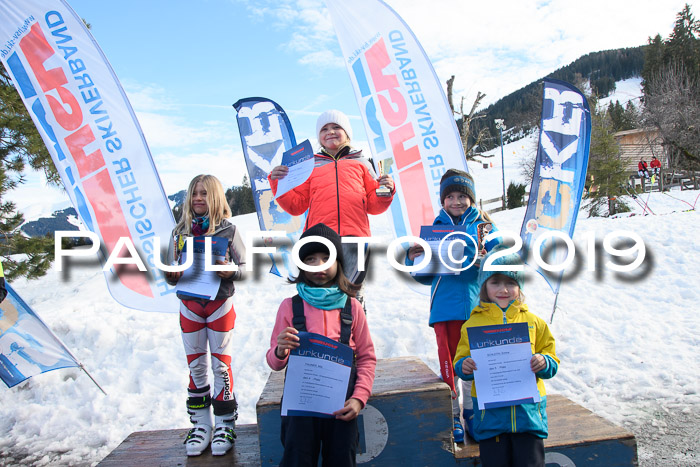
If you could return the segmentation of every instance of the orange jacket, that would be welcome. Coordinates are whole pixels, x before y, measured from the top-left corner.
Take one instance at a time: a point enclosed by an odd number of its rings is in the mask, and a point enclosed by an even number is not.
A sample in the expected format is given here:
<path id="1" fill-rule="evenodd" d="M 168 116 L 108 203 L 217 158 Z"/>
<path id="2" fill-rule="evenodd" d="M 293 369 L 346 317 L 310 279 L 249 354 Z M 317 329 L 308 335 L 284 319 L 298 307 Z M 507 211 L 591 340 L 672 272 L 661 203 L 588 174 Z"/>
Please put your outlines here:
<path id="1" fill-rule="evenodd" d="M 368 160 L 362 157 L 362 153 L 346 147 L 340 151 L 335 158 L 324 151 L 315 155 L 315 167 L 310 177 L 299 186 L 276 199 L 280 207 L 290 214 L 296 216 L 302 215 L 305 211 L 309 210 L 304 230 L 320 222 L 324 223 L 336 231 L 341 236 L 371 236 L 368 214 L 378 215 L 387 210 L 393 199 L 393 193 L 389 196 L 377 196 L 375 191 L 379 186 Z M 277 191 L 278 180 L 273 180 L 268 177 L 273 194 Z"/>

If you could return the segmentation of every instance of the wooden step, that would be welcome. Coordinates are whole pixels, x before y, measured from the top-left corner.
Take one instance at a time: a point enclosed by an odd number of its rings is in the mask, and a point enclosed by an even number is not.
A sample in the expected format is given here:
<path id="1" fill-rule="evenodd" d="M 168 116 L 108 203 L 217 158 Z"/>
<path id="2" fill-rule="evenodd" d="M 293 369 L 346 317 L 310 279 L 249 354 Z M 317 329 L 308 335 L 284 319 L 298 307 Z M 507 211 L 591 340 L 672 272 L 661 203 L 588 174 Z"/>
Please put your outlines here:
<path id="1" fill-rule="evenodd" d="M 466 443 L 457 445 L 452 442 L 452 423 L 450 390 L 420 359 L 413 357 L 378 360 L 373 394 L 360 417 L 360 451 L 357 464 L 370 466 L 433 465 L 480 465 L 478 444 L 468 438 Z M 189 429 L 134 432 L 97 465 L 104 467 L 213 466 L 259 466 L 278 465 L 282 454 L 280 438 L 280 403 L 283 387 L 283 372 L 272 372 L 256 406 L 258 425 L 243 425 L 236 428 L 238 436 L 232 451 L 223 456 L 213 457 L 209 449 L 198 457 L 187 457 L 183 442 Z M 572 466 L 626 466 L 637 465 L 636 441 L 633 434 L 593 413 L 563 396 L 552 394 L 546 398 L 550 437 L 544 441 L 547 465 Z"/>
<path id="2" fill-rule="evenodd" d="M 358 464 L 396 466 L 407 463 L 411 465 L 445 465 L 454 464 L 452 433 L 451 398 L 448 386 L 419 359 L 414 357 L 378 359 L 372 396 L 359 418 L 360 438 L 360 451 L 357 458 Z M 283 372 L 272 372 L 256 406 L 257 411 L 262 465 L 278 465 L 283 453 L 280 437 L 280 403 L 283 387 Z"/>
<path id="3" fill-rule="evenodd" d="M 546 460 L 547 463 L 576 466 L 582 465 L 591 466 L 628 466 L 637 465 L 637 456 L 636 441 L 632 433 L 596 415 L 590 411 L 561 395 L 553 394 L 547 396 L 547 414 L 549 430 L 549 437 L 544 440 Z M 455 458 L 461 460 L 460 465 L 481 465 L 478 461 L 479 451 L 478 444 L 467 436 L 467 443 L 455 445 Z"/>
<path id="4" fill-rule="evenodd" d="M 233 449 L 223 456 L 213 456 L 208 448 L 202 455 L 194 457 L 187 457 L 184 441 L 190 428 L 169 430 L 147 431 L 133 432 L 113 451 L 97 465 L 101 467 L 163 467 L 186 466 L 229 467 L 233 465 L 240 466 L 260 466 L 257 425 L 240 425 L 236 429 L 237 436 Z"/>

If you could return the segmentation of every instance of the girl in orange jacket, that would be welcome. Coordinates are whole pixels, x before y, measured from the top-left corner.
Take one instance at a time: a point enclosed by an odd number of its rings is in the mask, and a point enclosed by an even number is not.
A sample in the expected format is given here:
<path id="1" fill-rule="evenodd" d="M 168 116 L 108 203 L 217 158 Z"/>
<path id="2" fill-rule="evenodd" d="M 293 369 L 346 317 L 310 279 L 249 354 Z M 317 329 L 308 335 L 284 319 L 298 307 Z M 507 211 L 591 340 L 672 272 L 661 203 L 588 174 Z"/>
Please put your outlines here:
<path id="1" fill-rule="evenodd" d="M 311 175 L 305 182 L 276 199 L 278 204 L 288 213 L 297 217 L 308 210 L 305 228 L 320 223 L 326 224 L 341 236 L 355 236 L 370 237 L 368 214 L 378 215 L 386 211 L 393 200 L 394 186 L 392 178 L 388 175 L 377 177 L 368 159 L 362 156 L 362 152 L 351 148 L 352 129 L 348 117 L 338 110 L 328 110 L 318 117 L 316 129 L 321 149 L 315 156 L 315 166 Z M 366 271 L 358 272 L 356 249 L 354 244 L 344 244 L 343 248 L 346 264 L 346 276 L 354 283 L 362 283 Z M 276 166 L 270 173 L 268 177 L 272 191 L 276 194 L 278 181 L 288 174 L 288 166 Z M 376 191 L 380 186 L 389 189 L 388 196 L 383 196 Z"/>

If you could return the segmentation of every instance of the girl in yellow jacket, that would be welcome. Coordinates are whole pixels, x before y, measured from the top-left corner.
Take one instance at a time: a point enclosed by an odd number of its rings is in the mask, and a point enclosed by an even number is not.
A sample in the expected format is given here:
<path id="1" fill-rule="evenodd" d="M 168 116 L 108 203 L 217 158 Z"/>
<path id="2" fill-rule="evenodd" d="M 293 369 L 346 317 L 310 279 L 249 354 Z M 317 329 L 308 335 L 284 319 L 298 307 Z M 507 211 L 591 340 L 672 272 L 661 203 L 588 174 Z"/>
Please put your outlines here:
<path id="1" fill-rule="evenodd" d="M 478 278 L 480 289 L 480 304 L 473 309 L 469 318 L 463 326 L 454 362 L 455 373 L 464 380 L 473 380 L 477 367 L 471 356 L 467 328 L 512 323 L 527 323 L 533 355 L 530 362 L 530 368 L 535 374 L 541 402 L 479 410 L 476 389 L 473 383 L 471 391 L 475 412 L 472 420 L 466 420 L 470 433 L 480 444 L 481 463 L 486 467 L 495 465 L 544 466 L 544 440 L 548 435 L 546 408 L 546 395 L 543 380 L 553 377 L 557 373 L 559 361 L 555 352 L 555 341 L 545 321 L 528 311 L 528 307 L 523 302 L 522 288 L 524 281 L 524 271 L 500 271 L 502 266 L 523 265 L 517 254 L 502 256 L 504 247 L 498 246 L 492 250 L 482 262 Z M 490 264 L 489 257 L 493 258 L 492 264 L 496 271 L 484 271 L 484 265 Z"/>

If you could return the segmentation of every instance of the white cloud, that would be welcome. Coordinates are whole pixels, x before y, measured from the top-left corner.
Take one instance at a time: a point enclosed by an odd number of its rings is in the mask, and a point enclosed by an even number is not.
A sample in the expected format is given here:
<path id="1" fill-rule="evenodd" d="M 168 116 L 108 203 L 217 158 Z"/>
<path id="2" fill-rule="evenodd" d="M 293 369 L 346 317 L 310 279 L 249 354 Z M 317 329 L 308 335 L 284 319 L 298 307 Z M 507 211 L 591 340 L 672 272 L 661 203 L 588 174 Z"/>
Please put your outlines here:
<path id="1" fill-rule="evenodd" d="M 310 52 L 299 59 L 299 63 L 303 65 L 309 65 L 317 69 L 320 68 L 343 68 L 343 64 L 339 57 L 327 49 L 322 51 Z"/>
<path id="2" fill-rule="evenodd" d="M 548 2 L 510 0 L 493 3 L 446 1 L 431 2 L 429 6 L 424 2 L 415 0 L 387 1 L 411 27 L 430 58 L 443 85 L 452 74 L 456 75 L 455 95 L 468 95 L 467 101 L 472 101 L 478 90 L 487 94 L 484 104 L 488 104 L 570 63 L 585 54 L 603 50 L 644 45 L 648 37 L 660 33 L 665 37 L 671 31 L 676 13 L 682 8 L 684 1 L 620 1 L 588 0 L 583 8 L 581 3 L 558 0 Z"/>
<path id="3" fill-rule="evenodd" d="M 136 111 L 170 111 L 177 105 L 168 97 L 164 88 L 154 84 L 147 84 L 137 83 L 127 80 L 122 83 L 132 108 Z"/>
<path id="4" fill-rule="evenodd" d="M 472 102 L 478 90 L 487 94 L 486 105 L 570 63 L 585 54 L 603 50 L 644 45 L 648 37 L 660 33 L 664 38 L 670 33 L 677 13 L 687 0 L 649 0 L 631 1 L 588 0 L 585 4 L 563 0 L 508 0 L 497 2 L 469 2 L 461 0 L 386 0 L 412 29 L 431 60 L 442 85 L 452 75 L 456 75 L 455 96 L 465 95 L 467 101 Z M 299 63 L 313 67 L 342 66 L 332 24 L 325 5 L 318 0 L 257 1 L 257 14 L 280 21 L 292 29 L 291 37 L 285 48 L 300 55 Z"/>

